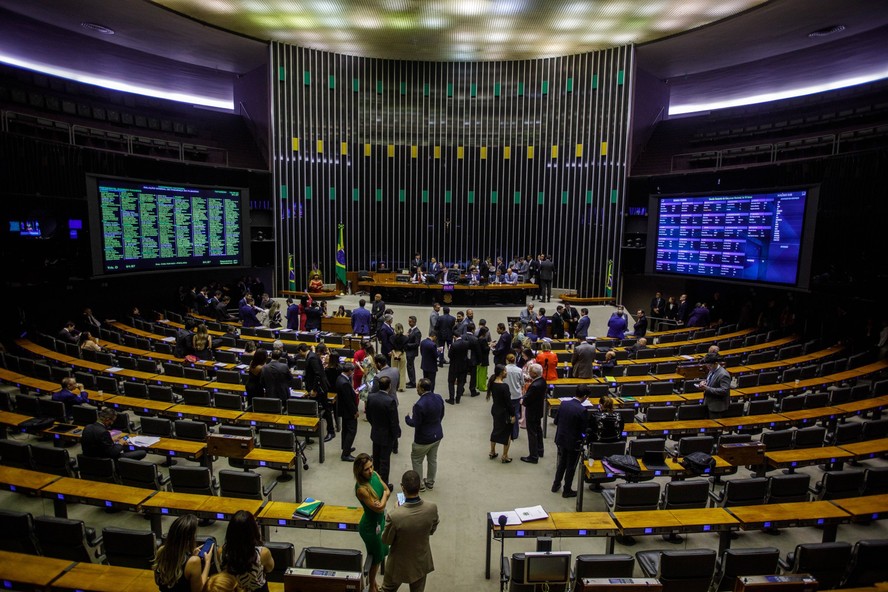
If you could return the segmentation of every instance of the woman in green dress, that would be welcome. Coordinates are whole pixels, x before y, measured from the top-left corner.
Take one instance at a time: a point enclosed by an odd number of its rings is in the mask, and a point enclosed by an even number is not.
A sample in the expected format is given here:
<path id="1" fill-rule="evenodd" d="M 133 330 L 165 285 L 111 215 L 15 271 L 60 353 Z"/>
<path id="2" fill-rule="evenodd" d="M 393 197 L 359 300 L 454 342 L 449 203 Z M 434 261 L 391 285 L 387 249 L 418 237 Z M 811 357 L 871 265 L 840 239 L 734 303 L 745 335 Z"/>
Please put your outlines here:
<path id="1" fill-rule="evenodd" d="M 354 461 L 353 470 L 356 482 L 355 487 L 355 493 L 364 510 L 358 529 L 360 535 L 366 546 L 368 555 L 373 559 L 369 574 L 369 592 L 379 592 L 376 577 L 380 565 L 388 553 L 388 546 L 383 543 L 381 537 L 385 521 L 385 509 L 390 493 L 388 487 L 373 469 L 373 461 L 367 453 L 360 453 Z"/>

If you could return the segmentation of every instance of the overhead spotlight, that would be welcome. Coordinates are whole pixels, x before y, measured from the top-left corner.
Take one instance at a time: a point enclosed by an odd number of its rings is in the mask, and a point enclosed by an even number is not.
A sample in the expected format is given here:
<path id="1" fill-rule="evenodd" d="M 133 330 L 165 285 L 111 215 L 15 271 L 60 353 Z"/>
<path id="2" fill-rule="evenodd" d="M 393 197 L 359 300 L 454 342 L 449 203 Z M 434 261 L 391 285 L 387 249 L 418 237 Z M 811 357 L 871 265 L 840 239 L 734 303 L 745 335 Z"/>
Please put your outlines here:
<path id="1" fill-rule="evenodd" d="M 845 30 L 846 27 L 843 25 L 832 25 L 810 32 L 808 35 L 809 38 L 814 38 L 823 37 L 837 33 Z"/>
<path id="2" fill-rule="evenodd" d="M 112 29 L 103 25 L 97 23 L 87 22 L 82 22 L 81 27 L 97 33 L 108 35 L 114 35 L 115 31 Z"/>

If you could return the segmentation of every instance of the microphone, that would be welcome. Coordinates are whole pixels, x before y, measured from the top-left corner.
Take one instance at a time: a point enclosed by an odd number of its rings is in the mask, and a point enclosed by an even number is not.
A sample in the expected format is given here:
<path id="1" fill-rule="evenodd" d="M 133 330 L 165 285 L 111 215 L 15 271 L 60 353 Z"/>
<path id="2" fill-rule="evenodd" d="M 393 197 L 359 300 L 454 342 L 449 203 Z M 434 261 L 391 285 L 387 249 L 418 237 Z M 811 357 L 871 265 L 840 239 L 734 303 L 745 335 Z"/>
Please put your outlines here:
<path id="1" fill-rule="evenodd" d="M 503 529 L 504 529 L 507 523 L 507 519 L 506 515 L 502 514 L 500 514 L 498 518 L 498 523 L 502 530 Z"/>

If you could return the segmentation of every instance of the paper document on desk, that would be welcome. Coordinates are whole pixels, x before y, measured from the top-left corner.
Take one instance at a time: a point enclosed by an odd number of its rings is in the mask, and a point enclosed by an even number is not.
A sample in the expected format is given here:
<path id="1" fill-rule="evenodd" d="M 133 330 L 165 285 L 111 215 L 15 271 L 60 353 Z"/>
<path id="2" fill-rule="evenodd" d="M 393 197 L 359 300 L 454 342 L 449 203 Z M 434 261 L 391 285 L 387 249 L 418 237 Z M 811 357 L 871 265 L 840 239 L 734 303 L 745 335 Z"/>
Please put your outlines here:
<path id="1" fill-rule="evenodd" d="M 227 350 L 228 351 L 236 353 L 245 353 L 246 350 L 243 348 L 228 347 Z"/>
<path id="2" fill-rule="evenodd" d="M 160 437 L 146 436 L 137 436 L 129 439 L 129 443 L 134 446 L 145 448 L 152 446 L 160 441 Z"/>
<path id="3" fill-rule="evenodd" d="M 499 525 L 499 517 L 504 516 L 507 518 L 506 525 L 518 525 L 522 522 L 518 515 L 517 511 L 496 511 L 494 512 L 490 512 L 490 519 L 494 525 Z"/>
<path id="4" fill-rule="evenodd" d="M 516 508 L 515 511 L 521 521 L 524 522 L 548 518 L 548 515 L 540 504 L 536 506 L 523 508 Z"/>
<path id="5" fill-rule="evenodd" d="M 104 369 L 105 372 L 114 373 L 123 370 L 123 368 L 121 367 L 109 367 Z"/>
<path id="6" fill-rule="evenodd" d="M 695 359 L 694 356 L 690 355 L 681 355 L 680 357 L 686 360 L 693 360 Z"/>
<path id="7" fill-rule="evenodd" d="M 172 336 L 170 336 L 163 338 L 162 341 L 170 343 L 174 343 L 176 340 L 176 338 Z"/>
<path id="8" fill-rule="evenodd" d="M 569 396 L 567 397 L 559 397 L 559 401 L 564 402 L 565 402 L 570 400 L 574 398 Z"/>

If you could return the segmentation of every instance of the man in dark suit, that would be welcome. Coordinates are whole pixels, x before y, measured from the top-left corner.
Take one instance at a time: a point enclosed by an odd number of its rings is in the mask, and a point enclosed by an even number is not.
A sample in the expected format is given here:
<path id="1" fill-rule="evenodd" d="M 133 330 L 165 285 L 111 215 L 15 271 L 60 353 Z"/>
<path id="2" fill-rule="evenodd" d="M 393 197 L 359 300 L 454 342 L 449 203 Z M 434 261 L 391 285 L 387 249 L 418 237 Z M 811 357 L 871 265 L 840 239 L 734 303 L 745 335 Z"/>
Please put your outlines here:
<path id="1" fill-rule="evenodd" d="M 323 315 L 321 310 L 317 301 L 313 300 L 310 305 L 305 311 L 306 317 L 304 331 L 311 331 L 320 330 L 322 318 Z"/>
<path id="2" fill-rule="evenodd" d="M 563 339 L 565 335 L 565 326 L 563 316 L 564 307 L 562 305 L 558 305 L 555 312 L 551 315 L 550 320 L 551 333 L 553 339 Z"/>
<path id="3" fill-rule="evenodd" d="M 439 520 L 437 505 L 423 500 L 419 496 L 421 481 L 419 474 L 414 469 L 404 473 L 401 480 L 401 485 L 405 498 L 404 504 L 396 507 L 387 513 L 382 538 L 383 543 L 390 545 L 390 553 L 386 564 L 382 592 L 396 592 L 403 583 L 409 584 L 410 592 L 424 592 L 426 583 L 427 574 L 434 570 L 434 566 L 429 538 L 435 533 Z"/>
<path id="4" fill-rule="evenodd" d="M 571 374 L 571 378 L 592 378 L 594 375 L 594 362 L 596 350 L 595 346 L 583 340 L 575 348 L 571 360 L 572 365 Z"/>
<path id="5" fill-rule="evenodd" d="M 387 357 L 389 357 L 394 347 L 393 341 L 394 335 L 394 330 L 391 323 L 393 319 L 391 315 L 384 315 L 383 320 L 384 321 L 379 327 L 377 335 L 380 345 L 380 352 Z"/>
<path id="6" fill-rule="evenodd" d="M 540 282 L 540 302 L 551 302 L 551 288 L 555 273 L 555 267 L 550 257 L 541 255 L 539 272 Z"/>
<path id="7" fill-rule="evenodd" d="M 228 294 L 220 297 L 219 301 L 214 306 L 213 315 L 216 320 L 222 322 L 226 322 L 232 320 L 232 318 L 228 312 L 228 308 L 230 301 Z"/>
<path id="8" fill-rule="evenodd" d="M 305 343 L 299 346 L 299 353 L 305 358 L 306 366 L 303 376 L 304 386 L 309 395 L 316 400 L 326 422 L 327 435 L 323 438 L 325 442 L 332 440 L 335 436 L 335 425 L 333 421 L 331 406 L 327 395 L 331 389 L 324 367 L 322 357 L 328 354 L 327 346 L 323 343 L 319 343 L 312 352 Z"/>
<path id="9" fill-rule="evenodd" d="M 357 395 L 352 384 L 352 378 L 354 374 L 354 364 L 345 361 L 341 368 L 341 374 L 337 377 L 334 388 L 337 395 L 337 415 L 341 417 L 342 424 L 341 431 L 341 460 L 347 462 L 354 462 L 354 458 L 351 454 L 354 450 L 353 444 L 357 433 L 359 411 L 357 403 Z"/>
<path id="10" fill-rule="evenodd" d="M 642 338 L 646 336 L 648 325 L 648 320 L 643 310 L 638 309 L 636 316 L 636 320 L 633 326 L 633 330 L 632 334 L 638 338 Z"/>
<path id="11" fill-rule="evenodd" d="M 544 456 L 544 447 L 542 433 L 542 422 L 544 414 L 544 405 L 548 390 L 548 385 L 542 377 L 542 366 L 533 362 L 528 369 L 531 381 L 525 392 L 524 403 L 526 418 L 526 427 L 529 451 L 528 456 L 521 457 L 521 461 L 537 465 L 539 458 Z"/>
<path id="12" fill-rule="evenodd" d="M 375 334 L 383 320 L 383 315 L 384 317 L 386 307 L 381 295 L 382 294 L 375 294 L 371 309 L 371 334 Z"/>
<path id="13" fill-rule="evenodd" d="M 686 294 L 681 294 L 679 298 L 679 302 L 676 311 L 675 319 L 678 324 L 682 325 L 686 322 L 691 311 L 689 302 Z"/>
<path id="14" fill-rule="evenodd" d="M 372 444 L 372 454 L 376 470 L 385 483 L 389 483 L 390 461 L 394 445 L 401 434 L 397 401 L 390 393 L 395 389 L 387 376 L 378 377 L 379 389 L 369 393 L 366 405 L 366 416 L 371 425 L 370 437 Z"/>
<path id="15" fill-rule="evenodd" d="M 448 373 L 448 389 L 449 397 L 446 402 L 450 404 L 459 404 L 462 396 L 464 394 L 467 375 L 469 368 L 469 345 L 467 341 L 457 336 L 452 341 L 450 349 L 450 365 Z"/>
<path id="16" fill-rule="evenodd" d="M 579 339 L 585 340 L 588 335 L 588 333 L 591 321 L 588 315 L 588 308 L 581 308 L 581 316 L 578 321 L 575 336 L 578 340 Z"/>
<path id="17" fill-rule="evenodd" d="M 729 372 L 720 364 L 721 359 L 718 353 L 707 353 L 702 362 L 708 367 L 709 372 L 705 380 L 697 384 L 704 391 L 704 403 L 707 408 L 710 419 L 717 419 L 722 417 L 729 407 L 730 403 L 730 393 L 731 377 Z"/>
<path id="18" fill-rule="evenodd" d="M 262 326 L 261 322 L 258 320 L 257 313 L 260 309 L 254 306 L 254 301 L 252 295 L 247 295 L 242 306 L 240 306 L 239 311 L 242 325 L 245 327 L 257 327 Z"/>
<path id="19" fill-rule="evenodd" d="M 299 331 L 299 306 L 292 300 L 294 299 L 287 297 L 286 321 L 287 319 L 286 328 L 295 331 Z"/>
<path id="20" fill-rule="evenodd" d="M 438 317 L 437 324 L 435 331 L 438 337 L 438 346 L 449 349 L 450 345 L 453 340 L 454 331 L 456 323 L 456 319 L 450 313 L 450 308 L 445 306 L 442 311 L 443 313 Z M 439 367 L 442 367 L 445 362 L 443 349 L 439 355 Z"/>
<path id="21" fill-rule="evenodd" d="M 121 457 L 136 460 L 142 460 L 147 454 L 147 450 L 140 449 L 124 452 L 124 447 L 116 441 L 124 436 L 120 434 L 112 436 L 108 430 L 115 422 L 118 413 L 112 408 L 106 407 L 98 411 L 98 421 L 85 427 L 81 439 L 82 451 L 85 456 L 97 458 L 106 458 L 117 459 Z"/>
<path id="22" fill-rule="evenodd" d="M 465 330 L 460 339 L 466 343 L 468 347 L 468 358 L 467 362 L 469 385 L 469 392 L 471 397 L 475 397 L 479 395 L 477 388 L 477 367 L 479 363 L 480 355 L 478 340 L 474 333 L 475 327 L 471 321 L 465 325 Z"/>
<path id="23" fill-rule="evenodd" d="M 558 454 L 555 478 L 551 490 L 558 493 L 563 481 L 565 487 L 561 497 L 568 498 L 577 496 L 577 491 L 572 488 L 573 480 L 579 459 L 581 444 L 587 421 L 586 409 L 583 405 L 587 398 L 591 389 L 588 384 L 578 385 L 574 398 L 562 403 L 555 418 L 557 428 L 555 438 Z"/>
<path id="24" fill-rule="evenodd" d="M 416 388 L 416 380 L 415 361 L 419 354 L 419 350 L 422 339 L 421 332 L 417 326 L 417 318 L 412 315 L 408 317 L 408 324 L 407 343 L 405 347 L 408 382 L 404 388 Z"/>
<path id="25" fill-rule="evenodd" d="M 289 390 L 292 382 L 292 378 L 283 352 L 279 349 L 272 349 L 271 358 L 262 369 L 260 375 L 260 381 L 265 392 L 265 396 L 279 398 L 285 406 L 290 395 Z"/>
<path id="26" fill-rule="evenodd" d="M 65 413 L 68 418 L 72 415 L 72 407 L 75 405 L 81 405 L 86 403 L 90 403 L 87 392 L 82 383 L 77 383 L 75 379 L 71 377 L 62 378 L 60 385 L 62 389 L 52 394 L 52 400 L 63 402 L 65 409 Z M 74 393 L 73 390 L 79 390 L 79 395 Z"/>
<path id="27" fill-rule="evenodd" d="M 359 306 L 352 311 L 351 319 L 352 325 L 352 332 L 355 334 L 365 336 L 370 335 L 371 320 L 372 314 L 365 308 L 366 304 L 366 300 L 362 298 L 359 301 Z"/>
<path id="28" fill-rule="evenodd" d="M 423 261 L 419 253 L 415 253 L 413 258 L 410 263 L 409 270 L 411 275 L 417 274 L 417 271 L 423 269 L 425 266 Z"/>
<path id="29" fill-rule="evenodd" d="M 442 266 L 433 256 L 430 260 L 428 267 L 428 275 L 429 280 L 433 280 L 437 282 L 439 277 L 443 270 Z"/>
<path id="30" fill-rule="evenodd" d="M 420 367 L 423 373 L 423 378 L 429 379 L 434 386 L 438 365 L 438 348 L 436 340 L 437 336 L 433 330 L 420 344 Z"/>
<path id="31" fill-rule="evenodd" d="M 539 279 L 540 260 L 537 256 L 531 259 L 528 265 L 528 280 L 532 283 L 536 283 L 538 286 L 540 281 Z M 536 300 L 538 292 L 532 294 L 532 301 Z M 542 297 L 540 299 L 542 302 Z"/>
<path id="32" fill-rule="evenodd" d="M 183 358 L 194 353 L 193 338 L 196 321 L 190 318 L 186 318 L 184 324 L 184 328 L 177 329 L 177 333 L 175 339 L 174 355 L 178 358 Z"/>
<path id="33" fill-rule="evenodd" d="M 507 331 L 504 323 L 498 323 L 496 330 L 499 336 L 497 342 L 494 347 L 493 353 L 494 361 L 494 365 L 500 364 L 505 366 L 506 362 L 506 356 L 511 350 L 512 338 L 511 334 Z"/>
<path id="34" fill-rule="evenodd" d="M 657 318 L 663 318 L 665 313 L 666 301 L 662 296 L 661 292 L 657 291 L 654 296 L 651 300 L 650 307 L 650 316 Z"/>
<path id="35" fill-rule="evenodd" d="M 78 344 L 79 331 L 76 330 L 74 322 L 68 321 L 58 334 L 57 337 L 64 342 L 74 344 Z"/>

